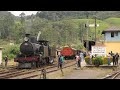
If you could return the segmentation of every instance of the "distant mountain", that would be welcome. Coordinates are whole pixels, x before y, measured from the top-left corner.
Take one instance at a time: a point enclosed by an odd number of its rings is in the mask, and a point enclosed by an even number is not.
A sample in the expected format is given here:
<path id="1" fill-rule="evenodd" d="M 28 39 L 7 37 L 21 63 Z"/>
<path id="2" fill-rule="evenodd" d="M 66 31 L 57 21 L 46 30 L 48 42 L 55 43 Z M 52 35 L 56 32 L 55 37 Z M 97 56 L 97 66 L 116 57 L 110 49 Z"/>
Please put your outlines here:
<path id="1" fill-rule="evenodd" d="M 35 14 L 37 15 L 29 15 L 24 18 L 28 19 L 32 19 L 30 18 L 33 17 L 37 16 L 41 18 L 44 18 L 48 20 L 57 21 L 64 19 L 84 19 L 88 18 L 93 19 L 96 15 L 97 19 L 98 19 L 102 20 L 113 17 L 116 18 L 120 18 L 120 11 L 39 11 Z M 15 19 L 19 19 L 19 17 L 17 16 L 15 16 L 11 13 L 7 11 L 0 11 L 0 17 L 6 15 L 11 14 Z"/>
<path id="2" fill-rule="evenodd" d="M 46 19 L 55 21 L 60 20 L 66 18 L 76 18 L 80 19 L 85 18 L 95 18 L 93 17 L 97 16 L 97 18 L 102 20 L 110 17 L 118 17 L 116 18 L 120 17 L 120 11 L 40 11 L 42 12 L 37 12 L 36 16 L 38 16 L 42 18 L 45 18 Z"/>
<path id="3" fill-rule="evenodd" d="M 13 14 L 7 11 L 0 11 L 0 17 L 3 16 L 11 14 L 13 17 L 14 15 Z"/>

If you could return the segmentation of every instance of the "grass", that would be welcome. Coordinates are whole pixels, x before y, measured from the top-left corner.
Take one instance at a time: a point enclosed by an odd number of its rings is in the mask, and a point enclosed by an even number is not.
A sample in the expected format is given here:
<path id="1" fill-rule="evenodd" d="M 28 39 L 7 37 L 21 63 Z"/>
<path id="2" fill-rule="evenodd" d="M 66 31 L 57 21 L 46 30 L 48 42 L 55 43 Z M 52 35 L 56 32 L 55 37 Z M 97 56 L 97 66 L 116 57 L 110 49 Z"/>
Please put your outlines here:
<path id="1" fill-rule="evenodd" d="M 13 58 L 12 60 L 9 60 L 8 62 L 8 66 L 10 66 L 14 65 L 14 66 L 18 63 L 14 62 Z M 2 62 L 4 67 L 5 62 L 3 61 Z"/>
<path id="2" fill-rule="evenodd" d="M 109 19 L 105 19 L 104 21 L 109 24 L 111 25 L 120 26 L 120 18 L 107 18 Z"/>
<path id="3" fill-rule="evenodd" d="M 83 24 L 87 23 L 88 20 L 89 24 L 94 24 L 95 22 L 95 20 L 93 19 L 66 19 L 68 20 L 57 21 L 52 23 L 62 24 L 61 23 L 69 24 L 68 23 L 69 21 L 70 26 L 74 27 L 74 29 L 77 28 L 75 29 L 79 29 L 79 26 L 82 22 Z M 100 20 L 96 20 L 96 23 L 99 24 L 99 27 L 96 28 L 97 37 L 99 38 L 103 37 L 101 34 L 103 30 L 104 30 L 110 27 L 110 24 L 108 22 Z M 88 33 L 89 31 L 89 35 L 90 37 L 89 36 L 90 39 L 93 38 L 93 34 L 95 33 L 95 27 L 90 27 Z"/>

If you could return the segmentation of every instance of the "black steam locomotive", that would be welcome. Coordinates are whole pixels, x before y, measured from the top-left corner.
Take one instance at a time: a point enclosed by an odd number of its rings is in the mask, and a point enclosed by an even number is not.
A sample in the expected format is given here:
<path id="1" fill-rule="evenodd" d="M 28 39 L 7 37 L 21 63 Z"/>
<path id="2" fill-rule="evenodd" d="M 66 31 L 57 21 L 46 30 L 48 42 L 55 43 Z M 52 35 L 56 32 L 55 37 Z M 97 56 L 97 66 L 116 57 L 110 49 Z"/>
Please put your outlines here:
<path id="1" fill-rule="evenodd" d="M 54 60 L 54 59 L 56 56 L 56 48 L 54 47 L 50 47 L 48 43 L 48 41 L 44 40 L 36 40 L 38 39 L 29 35 L 31 34 L 26 34 L 25 39 L 24 37 L 24 41 L 20 46 L 20 50 L 21 54 L 17 55 L 15 59 L 13 60 L 16 62 L 18 62 L 18 68 L 25 68 L 40 67 L 41 65 L 52 64 L 53 64 Z"/>

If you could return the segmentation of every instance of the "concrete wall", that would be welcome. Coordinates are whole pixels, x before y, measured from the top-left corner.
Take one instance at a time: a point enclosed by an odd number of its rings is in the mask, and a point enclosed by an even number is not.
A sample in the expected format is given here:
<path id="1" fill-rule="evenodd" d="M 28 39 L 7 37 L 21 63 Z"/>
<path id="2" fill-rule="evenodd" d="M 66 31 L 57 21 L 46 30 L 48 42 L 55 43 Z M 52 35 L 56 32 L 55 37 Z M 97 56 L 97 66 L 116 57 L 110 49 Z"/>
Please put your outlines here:
<path id="1" fill-rule="evenodd" d="M 104 44 L 106 47 L 106 53 L 107 55 L 110 51 L 114 51 L 112 52 L 114 53 L 118 52 L 120 55 L 120 42 L 105 42 Z"/>

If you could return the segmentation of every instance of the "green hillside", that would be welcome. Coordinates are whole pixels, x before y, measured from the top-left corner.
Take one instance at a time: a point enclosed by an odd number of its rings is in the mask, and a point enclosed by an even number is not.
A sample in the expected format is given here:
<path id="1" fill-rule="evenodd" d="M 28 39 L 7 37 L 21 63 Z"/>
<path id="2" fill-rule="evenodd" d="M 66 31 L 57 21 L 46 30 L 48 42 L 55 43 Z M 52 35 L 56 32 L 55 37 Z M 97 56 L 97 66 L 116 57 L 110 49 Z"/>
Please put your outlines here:
<path id="1" fill-rule="evenodd" d="M 86 22 L 87 24 L 87 20 L 89 24 L 94 24 L 95 22 L 95 20 L 93 19 L 72 19 L 68 20 L 64 20 L 56 22 L 53 23 L 59 23 L 57 22 L 61 23 L 64 22 L 68 23 L 67 22 L 75 24 L 74 25 L 74 27 L 78 28 L 81 23 L 85 24 Z M 99 24 L 99 27 L 97 27 L 98 32 L 100 30 L 101 31 L 109 27 L 110 26 L 109 23 L 101 20 L 97 20 L 96 23 Z M 94 30 L 94 27 L 91 27 L 90 30 Z"/>
<path id="2" fill-rule="evenodd" d="M 64 22 L 68 23 L 68 22 L 72 24 L 74 28 L 79 28 L 79 26 L 82 22 L 83 25 L 88 22 L 90 24 L 94 24 L 95 22 L 95 20 L 93 19 L 69 19 L 71 20 L 66 20 L 58 21 L 57 24 L 59 22 L 60 23 Z M 99 24 L 99 27 L 96 28 L 97 38 L 101 38 L 103 36 L 101 34 L 103 30 L 107 29 L 110 25 L 110 24 L 106 22 L 101 20 L 97 20 L 96 23 Z M 90 27 L 88 33 L 89 31 L 89 39 L 94 39 L 94 35 L 95 29 L 94 27 Z M 55 23 L 57 22 L 53 22 Z M 84 28 L 83 30 L 85 30 Z"/>
<path id="3" fill-rule="evenodd" d="M 111 25 L 120 26 L 120 18 L 107 18 L 109 19 L 105 19 L 104 21 L 109 24 Z"/>

